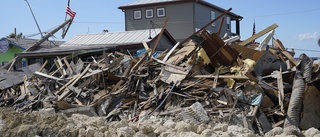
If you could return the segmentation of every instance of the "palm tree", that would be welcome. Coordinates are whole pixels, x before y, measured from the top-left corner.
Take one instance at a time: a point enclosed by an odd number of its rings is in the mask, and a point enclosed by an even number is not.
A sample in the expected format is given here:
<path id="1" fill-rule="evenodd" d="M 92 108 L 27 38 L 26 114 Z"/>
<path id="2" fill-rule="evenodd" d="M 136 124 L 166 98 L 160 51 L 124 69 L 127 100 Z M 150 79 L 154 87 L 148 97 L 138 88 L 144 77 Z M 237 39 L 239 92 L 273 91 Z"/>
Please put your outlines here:
<path id="1" fill-rule="evenodd" d="M 9 38 L 16 38 L 17 39 L 22 38 L 23 34 L 20 32 L 18 35 L 14 33 L 12 33 L 8 36 L 6 37 Z"/>

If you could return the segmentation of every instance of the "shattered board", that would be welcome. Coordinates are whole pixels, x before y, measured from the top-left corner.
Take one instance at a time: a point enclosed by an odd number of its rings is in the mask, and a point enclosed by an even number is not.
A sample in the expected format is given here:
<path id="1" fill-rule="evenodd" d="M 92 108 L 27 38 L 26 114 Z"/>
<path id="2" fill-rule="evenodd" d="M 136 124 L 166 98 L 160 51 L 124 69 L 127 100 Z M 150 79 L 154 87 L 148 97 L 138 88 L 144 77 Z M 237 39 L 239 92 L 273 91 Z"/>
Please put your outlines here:
<path id="1" fill-rule="evenodd" d="M 178 81 L 180 82 L 186 78 L 186 77 L 189 73 L 192 67 L 190 66 L 186 69 L 185 70 L 187 71 L 184 71 L 174 68 L 166 66 L 165 67 L 164 66 L 160 75 L 161 77 L 160 79 L 164 82 L 169 84 L 174 83 Z"/>

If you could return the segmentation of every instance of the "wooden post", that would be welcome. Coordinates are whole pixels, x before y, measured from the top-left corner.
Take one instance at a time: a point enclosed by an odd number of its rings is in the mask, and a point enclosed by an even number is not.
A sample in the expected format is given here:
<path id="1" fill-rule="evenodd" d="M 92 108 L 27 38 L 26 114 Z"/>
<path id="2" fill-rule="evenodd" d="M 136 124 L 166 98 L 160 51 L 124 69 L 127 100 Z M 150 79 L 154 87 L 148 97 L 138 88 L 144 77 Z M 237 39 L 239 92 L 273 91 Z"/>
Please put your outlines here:
<path id="1" fill-rule="evenodd" d="M 223 17 L 220 23 L 220 25 L 217 33 L 220 37 L 221 30 L 224 22 L 224 17 Z"/>
<path id="2" fill-rule="evenodd" d="M 162 28 L 160 33 L 158 34 L 156 42 L 153 47 L 150 55 L 148 56 L 151 57 L 152 56 L 161 38 L 165 28 L 168 21 L 169 17 L 167 17 Z"/>

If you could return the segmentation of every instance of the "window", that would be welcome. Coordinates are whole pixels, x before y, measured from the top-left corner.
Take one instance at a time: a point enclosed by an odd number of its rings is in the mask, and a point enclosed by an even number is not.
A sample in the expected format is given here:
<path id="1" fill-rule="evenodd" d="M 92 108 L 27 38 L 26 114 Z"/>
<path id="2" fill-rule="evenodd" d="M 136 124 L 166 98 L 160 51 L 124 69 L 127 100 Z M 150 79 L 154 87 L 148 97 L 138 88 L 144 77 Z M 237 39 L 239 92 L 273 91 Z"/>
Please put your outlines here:
<path id="1" fill-rule="evenodd" d="M 165 17 L 165 8 L 158 8 L 157 11 L 157 17 Z"/>
<path id="2" fill-rule="evenodd" d="M 146 18 L 153 18 L 153 9 L 147 9 L 146 12 Z"/>
<path id="3" fill-rule="evenodd" d="M 216 17 L 216 13 L 213 11 L 211 11 L 211 20 L 214 20 Z M 214 22 L 210 25 L 214 27 L 216 26 L 216 23 Z"/>
<path id="4" fill-rule="evenodd" d="M 138 11 L 134 11 L 134 19 L 141 19 L 141 10 L 136 10 Z"/>
<path id="5" fill-rule="evenodd" d="M 230 17 L 227 17 L 227 29 L 230 30 L 231 26 L 231 21 Z"/>

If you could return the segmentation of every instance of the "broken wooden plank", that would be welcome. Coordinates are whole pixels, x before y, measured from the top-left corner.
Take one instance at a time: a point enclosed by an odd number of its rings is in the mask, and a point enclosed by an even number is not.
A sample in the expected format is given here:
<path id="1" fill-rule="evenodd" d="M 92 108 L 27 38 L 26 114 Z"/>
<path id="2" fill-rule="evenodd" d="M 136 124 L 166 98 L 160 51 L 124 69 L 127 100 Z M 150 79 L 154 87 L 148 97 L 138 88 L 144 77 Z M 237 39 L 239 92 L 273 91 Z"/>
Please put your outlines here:
<path id="1" fill-rule="evenodd" d="M 217 84 L 219 76 L 219 68 L 217 68 L 215 72 L 215 76 L 212 88 L 216 88 L 217 86 Z"/>
<path id="2" fill-rule="evenodd" d="M 148 56 L 151 57 L 152 56 L 155 51 L 155 50 L 159 43 L 164 31 L 166 27 L 166 25 L 169 19 L 169 17 L 166 17 L 166 19 L 159 34 L 158 35 L 155 43 L 152 48 L 151 54 Z"/>
<path id="3" fill-rule="evenodd" d="M 217 76 L 212 74 L 208 75 L 196 75 L 191 77 L 196 78 L 218 78 L 222 79 L 226 78 L 226 79 L 230 78 L 237 79 L 250 79 L 246 76 L 242 76 L 228 75 L 221 75 Z"/>
<path id="4" fill-rule="evenodd" d="M 166 63 L 171 64 L 176 64 L 180 62 L 184 59 L 185 59 L 185 57 L 192 53 L 196 48 L 197 47 L 193 44 L 195 43 L 191 44 L 193 43 L 189 43 L 189 44 L 185 46 L 178 51 L 167 60 Z"/>
<path id="5" fill-rule="evenodd" d="M 228 45 L 215 33 L 210 34 L 206 31 L 205 31 L 201 33 L 200 36 L 203 40 L 200 44 L 203 48 L 210 59 L 211 63 L 209 64 L 213 67 L 218 67 L 221 65 L 229 66 L 230 65 L 237 59 L 239 54 L 236 50 L 232 48 Z"/>
<path id="6" fill-rule="evenodd" d="M 72 67 L 71 66 L 67 60 L 67 58 L 65 56 L 63 59 L 69 71 L 70 75 L 74 74 L 73 73 Z"/>
<path id="7" fill-rule="evenodd" d="M 71 85 L 64 85 L 64 89 L 65 88 L 68 86 L 72 86 L 81 79 L 81 77 L 85 75 L 89 69 L 90 68 L 90 64 L 88 64 L 88 65 L 85 69 L 80 75 L 76 77 L 74 81 L 71 83 L 69 84 Z M 68 88 L 66 91 L 61 94 L 58 98 L 58 101 L 60 101 L 66 97 L 70 92 L 70 91 Z M 61 87 L 60 90 L 62 89 Z"/>
<path id="8" fill-rule="evenodd" d="M 153 58 L 156 62 L 157 60 L 157 62 L 169 67 L 183 71 L 187 71 L 188 70 L 182 67 L 178 66 L 177 66 L 170 64 L 167 63 L 158 59 L 154 58 Z"/>
<path id="9" fill-rule="evenodd" d="M 63 80 L 63 79 L 52 76 L 38 71 L 34 72 L 34 74 L 44 77 L 55 80 L 59 81 Z"/>
<path id="10" fill-rule="evenodd" d="M 48 61 L 47 59 L 39 69 L 38 71 L 41 72 L 47 64 L 48 62 Z"/>
<path id="11" fill-rule="evenodd" d="M 62 77 L 64 74 L 62 68 L 63 70 L 63 66 L 60 66 L 60 65 L 57 60 L 54 60 L 54 64 L 55 64 L 57 68 L 55 72 L 49 75 L 55 75 L 55 73 L 59 72 Z"/>
<path id="12" fill-rule="evenodd" d="M 271 31 L 272 30 L 273 30 L 279 26 L 276 24 L 274 24 L 270 26 L 261 31 L 247 39 L 240 43 L 239 44 L 239 45 L 244 46 L 248 44 L 254 40 L 257 39 L 267 33 Z"/>
<path id="13" fill-rule="evenodd" d="M 253 49 L 247 47 L 241 46 L 237 44 L 233 43 L 231 43 L 230 46 L 239 52 L 241 57 L 244 59 L 249 59 L 247 58 L 254 60 L 254 57 L 253 56 L 258 52 L 260 52 Z"/>
<path id="14" fill-rule="evenodd" d="M 248 71 L 245 75 L 252 81 L 253 81 L 257 83 L 259 83 L 259 80 L 249 72 Z"/>
<path id="15" fill-rule="evenodd" d="M 282 52 L 283 55 L 287 57 L 291 64 L 293 64 L 295 67 L 297 64 L 296 58 L 295 60 L 293 56 L 292 58 L 292 56 L 285 48 L 282 43 L 279 39 L 274 39 L 276 40 L 273 40 L 275 46 L 279 48 Z"/>
<path id="16" fill-rule="evenodd" d="M 280 66 L 280 71 L 278 71 L 277 79 L 278 91 L 278 100 L 281 110 L 282 113 L 284 113 L 284 102 L 283 104 L 284 98 L 284 89 L 283 84 L 282 73 L 282 69 Z"/>
<path id="17" fill-rule="evenodd" d="M 177 44 L 176 42 L 176 45 L 172 48 L 170 50 L 166 55 L 162 61 L 165 62 L 166 62 L 172 53 L 178 46 L 180 43 L 179 41 Z"/>

